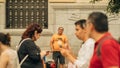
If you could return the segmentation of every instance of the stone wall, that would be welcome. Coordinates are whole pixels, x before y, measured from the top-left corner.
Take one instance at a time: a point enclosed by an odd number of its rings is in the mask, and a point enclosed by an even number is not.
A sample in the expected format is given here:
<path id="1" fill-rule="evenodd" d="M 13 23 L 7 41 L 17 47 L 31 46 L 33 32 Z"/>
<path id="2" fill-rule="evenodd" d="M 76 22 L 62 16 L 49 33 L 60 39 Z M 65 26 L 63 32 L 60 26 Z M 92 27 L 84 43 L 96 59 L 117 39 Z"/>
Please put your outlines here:
<path id="1" fill-rule="evenodd" d="M 52 34 L 57 32 L 57 28 L 60 26 L 63 26 L 65 29 L 64 33 L 66 34 L 69 40 L 69 42 L 71 46 L 71 47 L 76 55 L 77 55 L 77 52 L 79 49 L 82 41 L 78 40 L 75 35 L 75 33 L 74 35 L 75 29 L 74 22 L 79 19 L 84 19 L 82 18 L 86 19 L 89 13 L 93 12 L 94 11 L 100 11 L 106 13 L 105 8 L 106 10 L 107 3 L 105 2 L 98 3 L 94 4 L 90 4 L 87 0 L 87 3 L 86 0 L 80 0 L 76 0 L 76 2 L 70 3 L 60 3 L 56 2 L 58 3 L 53 2 L 55 3 L 50 2 L 49 4 L 48 17 L 49 15 L 48 22 L 49 24 L 48 29 L 44 29 L 42 33 L 42 35 L 38 41 L 36 41 L 36 44 L 41 47 L 42 50 L 48 50 L 50 49 L 49 45 L 51 36 L 52 36 Z M 12 48 L 16 49 L 15 48 L 15 46 L 18 45 L 19 42 L 22 34 L 25 29 L 4 29 L 5 27 L 5 2 L 1 2 L 0 5 L 0 32 L 4 32 L 5 33 L 9 32 L 12 36 L 12 40 L 11 45 L 12 43 Z M 120 37 L 120 24 L 119 20 L 120 22 L 120 17 L 118 16 L 109 16 L 108 14 L 109 18 L 109 23 L 110 31 L 115 38 L 116 38 Z M 82 2 L 84 1 L 84 3 Z"/>

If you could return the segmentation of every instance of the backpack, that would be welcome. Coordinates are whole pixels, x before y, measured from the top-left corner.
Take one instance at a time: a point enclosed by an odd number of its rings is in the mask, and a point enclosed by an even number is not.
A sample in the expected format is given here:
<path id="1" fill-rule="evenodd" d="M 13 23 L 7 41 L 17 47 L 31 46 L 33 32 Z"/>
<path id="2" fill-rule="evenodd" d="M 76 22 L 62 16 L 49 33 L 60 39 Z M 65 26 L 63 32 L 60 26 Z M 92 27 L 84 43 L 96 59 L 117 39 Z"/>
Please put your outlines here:
<path id="1" fill-rule="evenodd" d="M 21 68 L 22 63 L 27 59 L 28 55 L 28 54 L 20 61 L 22 62 L 19 62 L 19 58 L 17 53 L 16 62 L 16 66 L 17 64 L 16 68 Z M 24 39 L 20 42 L 18 46 L 16 46 L 17 51 L 18 51 L 20 47 L 23 42 L 30 39 L 31 38 L 27 38 L 25 39 Z"/>

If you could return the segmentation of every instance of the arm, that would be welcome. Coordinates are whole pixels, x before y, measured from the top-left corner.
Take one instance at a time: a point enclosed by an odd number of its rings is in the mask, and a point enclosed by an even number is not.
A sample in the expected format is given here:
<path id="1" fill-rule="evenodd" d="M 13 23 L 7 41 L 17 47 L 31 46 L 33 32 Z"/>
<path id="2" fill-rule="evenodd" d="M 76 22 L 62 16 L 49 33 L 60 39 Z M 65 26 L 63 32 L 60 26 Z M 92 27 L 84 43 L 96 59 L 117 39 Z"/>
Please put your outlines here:
<path id="1" fill-rule="evenodd" d="M 71 49 L 70 46 L 69 41 L 68 43 L 68 39 L 65 35 L 65 40 L 64 38 L 65 42 L 65 48 L 67 49 Z"/>
<path id="2" fill-rule="evenodd" d="M 87 45 L 86 46 L 87 47 L 83 47 L 81 48 L 79 53 L 78 54 L 77 60 L 74 62 L 74 66 L 75 65 L 79 68 L 84 68 L 88 67 L 90 60 L 93 54 L 94 47 L 93 46 L 95 45 L 89 45 L 91 44 Z M 82 45 L 84 46 L 86 45 Z M 88 52 L 89 52 L 89 53 L 88 54 Z"/>
<path id="3" fill-rule="evenodd" d="M 65 48 L 67 49 L 71 49 L 69 43 L 67 39 L 65 43 Z"/>
<path id="4" fill-rule="evenodd" d="M 76 59 L 69 50 L 67 50 L 63 48 L 61 48 L 60 51 L 63 56 L 67 58 L 70 62 L 74 63 L 74 62 Z"/>
<path id="5" fill-rule="evenodd" d="M 76 66 L 79 68 L 82 68 L 80 67 L 84 68 L 84 66 L 88 66 L 90 59 L 93 53 L 94 47 L 94 43 L 89 43 L 85 45 L 81 45 L 83 46 L 85 46 L 81 48 L 79 54 L 78 52 L 78 56 L 77 59 L 72 56 L 71 54 L 67 53 L 65 53 L 67 57 L 66 58 Z M 91 42 L 91 41 L 90 40 L 90 42 Z M 62 49 L 62 51 L 63 51 L 63 50 Z M 88 54 L 88 52 L 89 52 L 89 53 Z"/>
<path id="6" fill-rule="evenodd" d="M 68 53 L 66 57 L 70 62 L 74 63 L 77 59 L 75 56 L 69 53 Z"/>
<path id="7" fill-rule="evenodd" d="M 40 54 L 42 60 L 43 58 L 43 57 L 48 55 L 50 53 L 46 51 L 41 51 Z"/>
<path id="8" fill-rule="evenodd" d="M 94 48 L 94 40 L 88 39 L 83 45 L 82 43 L 82 48 L 79 50 L 77 59 L 74 63 L 74 65 L 75 65 L 79 68 L 84 68 L 88 67 L 90 60 L 93 54 Z M 89 52 L 89 53 L 88 54 L 88 52 Z"/>
<path id="9" fill-rule="evenodd" d="M 0 68 L 6 68 L 9 60 L 8 56 L 9 58 L 9 56 L 5 54 L 1 54 L 0 57 Z"/>

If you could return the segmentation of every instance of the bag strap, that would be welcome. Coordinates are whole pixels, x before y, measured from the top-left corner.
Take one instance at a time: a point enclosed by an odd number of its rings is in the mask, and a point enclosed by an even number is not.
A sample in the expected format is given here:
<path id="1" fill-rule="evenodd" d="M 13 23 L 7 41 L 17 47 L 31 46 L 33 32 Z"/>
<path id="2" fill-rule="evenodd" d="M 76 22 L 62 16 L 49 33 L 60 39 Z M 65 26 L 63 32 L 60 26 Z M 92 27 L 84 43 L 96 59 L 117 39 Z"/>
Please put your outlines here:
<path id="1" fill-rule="evenodd" d="M 20 42 L 18 46 L 16 46 L 16 47 L 18 51 L 20 47 L 23 42 L 30 39 L 31 38 L 27 38 L 25 39 L 24 39 Z"/>
<path id="2" fill-rule="evenodd" d="M 30 39 L 31 38 L 25 38 L 27 39 L 23 39 L 16 48 L 17 48 L 17 52 L 18 51 L 20 47 L 23 42 Z M 21 61 L 19 64 L 20 67 L 25 60 L 26 60 L 29 55 L 27 54 Z"/>
<path id="3" fill-rule="evenodd" d="M 21 66 L 23 62 L 27 59 L 28 55 L 28 53 L 21 61 L 19 64 Z"/>
<path id="4" fill-rule="evenodd" d="M 101 54 L 100 50 L 101 52 L 101 47 L 104 41 L 110 39 L 112 39 L 116 41 L 113 37 L 109 36 L 104 37 L 100 42 L 99 42 L 97 46 L 98 46 L 97 51 L 97 55 L 99 58 Z"/>

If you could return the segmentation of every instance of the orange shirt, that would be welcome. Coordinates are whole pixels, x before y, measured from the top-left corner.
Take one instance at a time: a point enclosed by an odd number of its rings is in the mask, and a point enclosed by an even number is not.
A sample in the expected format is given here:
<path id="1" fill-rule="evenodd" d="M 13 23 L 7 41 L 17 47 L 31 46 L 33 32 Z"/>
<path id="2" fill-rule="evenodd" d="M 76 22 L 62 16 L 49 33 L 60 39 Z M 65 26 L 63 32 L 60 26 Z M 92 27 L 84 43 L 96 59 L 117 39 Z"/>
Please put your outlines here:
<path id="1" fill-rule="evenodd" d="M 67 47 L 65 46 L 65 42 L 66 44 L 68 40 L 66 36 L 63 34 L 62 35 L 54 34 L 51 39 L 53 44 L 52 44 L 54 52 L 55 51 L 59 51 L 61 45 L 62 49 L 63 48 Z"/>

